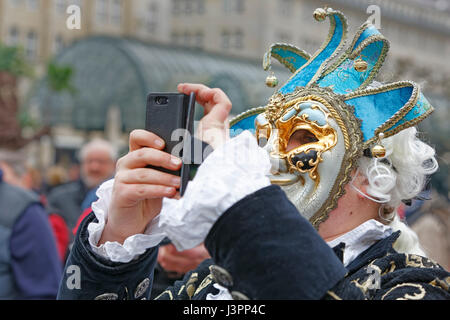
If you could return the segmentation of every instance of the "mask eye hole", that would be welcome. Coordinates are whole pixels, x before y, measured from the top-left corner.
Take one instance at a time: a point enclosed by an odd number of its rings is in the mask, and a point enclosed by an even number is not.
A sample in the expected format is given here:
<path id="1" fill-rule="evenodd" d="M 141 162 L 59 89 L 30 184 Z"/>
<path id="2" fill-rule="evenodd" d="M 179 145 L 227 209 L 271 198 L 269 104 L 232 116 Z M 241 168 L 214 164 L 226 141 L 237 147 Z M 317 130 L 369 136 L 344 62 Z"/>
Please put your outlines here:
<path id="1" fill-rule="evenodd" d="M 286 148 L 286 152 L 288 152 L 303 145 L 311 143 L 318 142 L 317 138 L 313 133 L 309 131 L 304 129 L 300 129 L 300 130 L 295 131 L 291 136 L 288 143 Z"/>

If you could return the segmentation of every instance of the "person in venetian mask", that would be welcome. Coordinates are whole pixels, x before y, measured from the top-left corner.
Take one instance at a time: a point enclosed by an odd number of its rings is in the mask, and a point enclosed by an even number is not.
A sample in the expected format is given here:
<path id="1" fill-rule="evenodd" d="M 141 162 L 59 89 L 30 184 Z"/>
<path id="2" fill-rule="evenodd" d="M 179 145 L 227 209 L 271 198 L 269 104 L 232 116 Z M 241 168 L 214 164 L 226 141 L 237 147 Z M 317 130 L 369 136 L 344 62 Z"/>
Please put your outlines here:
<path id="1" fill-rule="evenodd" d="M 272 56 L 295 73 L 272 97 L 267 106 L 249 110 L 227 123 L 232 104 L 222 91 L 197 84 L 182 84 L 177 88 L 184 94 L 195 92 L 206 113 L 199 128 L 199 136 L 215 149 L 204 161 L 181 199 L 176 194 L 180 179 L 145 167 L 149 164 L 176 170 L 181 166 L 180 160 L 163 152 L 164 142 L 151 132 L 137 130 L 130 134 L 130 152 L 119 161 L 116 177 L 99 188 L 99 200 L 93 206 L 93 212 L 81 225 L 68 265 L 82 265 L 84 276 L 80 291 L 67 288 L 67 274 L 60 287 L 59 299 L 140 299 L 149 297 L 159 241 L 168 236 L 179 251 L 193 248 L 204 242 L 211 257 L 161 294 L 158 299 L 450 299 L 449 272 L 427 258 L 412 231 L 398 219 L 396 208 L 419 195 L 431 174 L 438 170 L 433 148 L 418 139 L 415 125 L 429 115 L 433 109 L 415 83 L 409 81 L 381 84 L 373 81 L 389 49 L 388 41 L 369 23 L 363 24 L 347 49 L 341 53 L 347 34 L 347 20 L 341 12 L 329 8 L 315 10 L 314 17 L 320 21 L 330 19 L 330 33 L 322 47 L 312 56 L 290 45 L 274 44 L 264 58 L 264 69 L 269 70 Z M 272 76 L 266 81 L 270 85 L 276 85 Z"/>

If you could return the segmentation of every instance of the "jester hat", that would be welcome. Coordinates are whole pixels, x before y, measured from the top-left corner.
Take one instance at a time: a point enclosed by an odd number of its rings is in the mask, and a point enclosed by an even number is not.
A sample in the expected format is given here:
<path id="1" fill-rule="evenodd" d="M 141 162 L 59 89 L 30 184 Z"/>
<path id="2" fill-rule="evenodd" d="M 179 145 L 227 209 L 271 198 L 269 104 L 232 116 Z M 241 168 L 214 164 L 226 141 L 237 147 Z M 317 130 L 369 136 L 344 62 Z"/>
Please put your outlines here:
<path id="1" fill-rule="evenodd" d="M 273 182 L 282 185 L 292 193 L 294 187 L 289 185 L 296 183 L 300 211 L 316 226 L 327 218 L 328 213 L 336 207 L 338 198 L 344 193 L 344 188 L 357 161 L 363 155 L 371 157 L 383 158 L 385 154 L 381 140 L 417 124 L 432 112 L 433 108 L 421 92 L 419 85 L 410 81 L 402 81 L 374 86 L 372 84 L 382 65 L 389 49 L 389 43 L 376 27 L 367 21 L 359 28 L 350 45 L 346 47 L 347 29 L 347 19 L 342 13 L 331 8 L 315 9 L 314 18 L 319 21 L 329 20 L 330 26 L 328 36 L 322 45 L 312 56 L 297 47 L 286 44 L 273 44 L 265 55 L 263 61 L 263 69 L 270 72 L 272 57 L 291 71 L 292 75 L 273 95 L 266 106 L 251 109 L 239 115 L 231 121 L 230 125 L 232 137 L 243 130 L 251 130 L 263 144 L 268 144 L 267 150 L 272 157 L 281 161 L 278 171 L 271 177 Z M 289 140 L 295 134 L 310 137 L 303 146 L 297 146 L 292 150 L 288 148 Z"/>

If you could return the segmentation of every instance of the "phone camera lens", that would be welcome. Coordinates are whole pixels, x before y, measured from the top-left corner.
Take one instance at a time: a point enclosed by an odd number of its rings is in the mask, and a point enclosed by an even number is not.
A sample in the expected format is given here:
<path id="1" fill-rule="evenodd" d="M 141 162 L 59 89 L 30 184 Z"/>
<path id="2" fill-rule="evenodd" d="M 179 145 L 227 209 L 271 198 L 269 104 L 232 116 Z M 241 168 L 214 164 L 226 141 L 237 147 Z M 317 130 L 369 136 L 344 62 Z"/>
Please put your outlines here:
<path id="1" fill-rule="evenodd" d="M 155 98 L 155 101 L 157 105 L 166 105 L 168 102 L 168 98 L 163 96 L 159 96 Z"/>

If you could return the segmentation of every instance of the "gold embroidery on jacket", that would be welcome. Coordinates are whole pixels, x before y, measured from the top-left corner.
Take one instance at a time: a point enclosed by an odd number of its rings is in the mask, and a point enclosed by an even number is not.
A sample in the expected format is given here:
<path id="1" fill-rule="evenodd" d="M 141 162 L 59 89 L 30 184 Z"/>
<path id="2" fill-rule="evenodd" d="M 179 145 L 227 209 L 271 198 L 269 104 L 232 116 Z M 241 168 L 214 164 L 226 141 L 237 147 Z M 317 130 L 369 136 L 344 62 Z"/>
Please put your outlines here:
<path id="1" fill-rule="evenodd" d="M 392 288 L 382 296 L 381 300 L 384 300 L 386 296 L 387 296 L 393 293 L 396 289 L 406 287 L 412 287 L 420 290 L 419 291 L 412 294 L 408 293 L 404 293 L 403 297 L 396 298 L 396 300 L 421 300 L 425 296 L 426 292 L 422 285 L 413 283 L 404 283 L 396 286 Z"/>
<path id="2" fill-rule="evenodd" d="M 169 300 L 174 300 L 173 297 L 173 295 L 171 291 L 170 290 L 166 290 L 163 292 L 154 299 L 156 300 L 161 299 L 161 297 L 165 294 L 167 294 L 169 296 Z"/>
<path id="3" fill-rule="evenodd" d="M 351 281 L 351 283 L 354 283 L 356 287 L 360 289 L 364 295 L 366 295 L 368 291 L 368 290 L 379 289 L 374 282 L 376 276 L 381 276 L 381 270 L 378 266 L 374 264 L 374 260 L 366 267 L 367 273 L 367 277 L 363 278 L 363 280 L 361 283 L 361 278 Z M 374 272 L 369 272 L 372 271 Z"/>
<path id="4" fill-rule="evenodd" d="M 195 283 L 198 281 L 198 273 L 192 273 L 192 274 L 186 284 L 186 290 L 187 294 L 190 299 L 192 298 L 196 289 Z"/>
<path id="5" fill-rule="evenodd" d="M 422 257 L 418 255 L 412 254 L 406 254 L 405 257 L 406 257 L 405 262 L 406 266 L 416 267 L 421 268 L 434 268 L 438 267 L 434 262 L 427 258 Z"/>
<path id="6" fill-rule="evenodd" d="M 383 272 L 385 273 L 380 274 L 383 276 L 394 271 L 396 268 L 395 261 L 391 261 L 390 263 L 390 267 L 389 269 L 385 269 L 387 270 Z"/>
<path id="7" fill-rule="evenodd" d="M 204 278 L 197 289 L 194 294 L 195 295 L 199 294 L 201 290 L 205 289 L 208 285 L 212 283 L 213 279 L 213 277 L 210 273 L 208 276 Z"/>
<path id="8" fill-rule="evenodd" d="M 185 285 L 183 284 L 180 289 L 178 293 L 176 294 L 179 296 L 180 296 L 182 292 L 185 288 Z"/>
<path id="9" fill-rule="evenodd" d="M 335 293 L 331 291 L 327 291 L 327 294 L 331 296 L 333 299 L 338 300 L 342 300 L 342 298 L 341 298 Z"/>
<path id="10" fill-rule="evenodd" d="M 430 282 L 429 284 L 435 287 L 441 288 L 447 291 L 449 291 L 450 287 L 450 276 L 443 279 L 439 279 L 437 278 Z"/>

